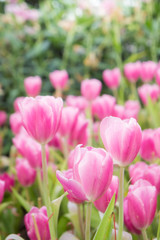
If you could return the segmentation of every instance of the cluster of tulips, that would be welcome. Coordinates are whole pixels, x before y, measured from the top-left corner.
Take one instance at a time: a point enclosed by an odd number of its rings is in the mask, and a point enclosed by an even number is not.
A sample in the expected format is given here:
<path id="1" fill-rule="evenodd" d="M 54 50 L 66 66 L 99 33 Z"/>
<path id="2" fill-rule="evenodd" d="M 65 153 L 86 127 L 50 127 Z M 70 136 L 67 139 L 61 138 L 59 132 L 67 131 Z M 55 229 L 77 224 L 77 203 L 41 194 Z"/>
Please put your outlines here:
<path id="1" fill-rule="evenodd" d="M 158 164 L 160 156 L 160 128 L 142 130 L 137 121 L 141 107 L 138 100 L 127 100 L 124 105 L 117 104 L 118 89 L 122 77 L 119 68 L 111 70 L 104 70 L 103 75 L 104 82 L 113 92 L 113 96 L 106 94 L 99 96 L 102 89 L 102 83 L 96 79 L 83 80 L 81 84 L 81 96 L 68 96 L 62 101 L 63 91 L 68 83 L 69 77 L 65 70 L 57 70 L 49 74 L 50 82 L 56 90 L 55 96 L 40 96 L 42 81 L 39 76 L 26 78 L 23 83 L 28 97 L 18 97 L 14 102 L 15 113 L 10 115 L 10 126 L 14 135 L 13 142 L 15 149 L 13 161 L 9 169 L 10 173 L 0 173 L 0 202 L 3 203 L 4 193 L 16 194 L 15 186 L 18 181 L 24 189 L 31 186 L 37 181 L 37 186 L 39 190 L 38 207 L 34 206 L 37 202 L 33 203 L 24 217 L 24 222 L 29 239 L 34 240 L 57 240 L 57 234 L 58 216 L 61 200 L 68 197 L 68 202 L 72 204 L 78 213 L 79 232 L 75 229 L 65 232 L 60 236 L 60 240 L 71 239 L 99 240 L 106 239 L 133 239 L 131 234 L 142 235 L 144 240 L 149 239 L 146 231 L 153 221 L 158 227 L 158 206 L 157 201 L 160 190 L 160 168 Z M 159 98 L 160 92 L 159 86 L 160 82 L 160 65 L 150 61 L 146 62 L 127 63 L 124 68 L 124 75 L 134 86 L 139 78 L 145 83 L 138 89 L 138 94 L 145 106 L 150 100 L 153 104 Z M 92 209 L 97 209 L 101 217 L 98 228 L 91 231 L 91 221 Z M 6 112 L 0 111 L 0 123 L 1 129 L 7 118 Z M 58 198 L 54 199 L 59 187 L 63 185 L 64 194 Z M 55 187 L 50 182 L 49 176 L 56 175 Z M 19 235 L 12 234 L 6 239 L 22 239 Z M 124 173 L 129 174 L 130 182 L 124 184 L 126 177 Z M 147 84 L 155 78 L 158 84 Z M 110 209 L 111 211 L 105 225 L 105 219 Z M 22 206 L 28 200 L 21 198 Z M 110 223 L 109 235 L 105 232 Z M 52 187 L 57 190 L 52 194 Z M 119 208 L 118 215 L 115 209 Z M 127 229 L 124 231 L 124 222 Z M 110 208 L 113 203 L 113 209 Z"/>

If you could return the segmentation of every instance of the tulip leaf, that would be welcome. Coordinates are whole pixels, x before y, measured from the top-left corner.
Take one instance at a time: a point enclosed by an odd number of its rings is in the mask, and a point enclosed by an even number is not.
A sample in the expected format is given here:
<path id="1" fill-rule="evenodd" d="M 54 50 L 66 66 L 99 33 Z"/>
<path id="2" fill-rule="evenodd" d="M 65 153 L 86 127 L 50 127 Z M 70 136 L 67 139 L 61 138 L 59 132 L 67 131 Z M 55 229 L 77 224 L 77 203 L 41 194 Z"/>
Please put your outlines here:
<path id="1" fill-rule="evenodd" d="M 1 203 L 0 206 L 0 212 L 1 212 L 5 209 L 7 209 L 5 208 L 13 203 L 11 202 L 3 202 L 5 203 Z"/>
<path id="2" fill-rule="evenodd" d="M 160 214 L 159 216 L 159 221 L 157 234 L 157 240 L 160 240 Z"/>
<path id="3" fill-rule="evenodd" d="M 13 188 L 12 187 L 12 192 L 15 197 L 21 205 L 21 207 L 22 205 L 24 209 L 28 212 L 30 211 L 31 207 L 31 206 L 18 192 Z"/>
<path id="4" fill-rule="evenodd" d="M 113 211 L 114 207 L 115 199 L 115 193 L 111 200 L 109 204 L 101 221 L 94 237 L 93 240 L 101 240 L 110 239 L 111 232 L 112 228 L 112 224 L 111 215 Z"/>
<path id="5" fill-rule="evenodd" d="M 15 234 L 11 234 L 6 238 L 4 239 L 7 240 L 25 240 L 19 236 Z"/>

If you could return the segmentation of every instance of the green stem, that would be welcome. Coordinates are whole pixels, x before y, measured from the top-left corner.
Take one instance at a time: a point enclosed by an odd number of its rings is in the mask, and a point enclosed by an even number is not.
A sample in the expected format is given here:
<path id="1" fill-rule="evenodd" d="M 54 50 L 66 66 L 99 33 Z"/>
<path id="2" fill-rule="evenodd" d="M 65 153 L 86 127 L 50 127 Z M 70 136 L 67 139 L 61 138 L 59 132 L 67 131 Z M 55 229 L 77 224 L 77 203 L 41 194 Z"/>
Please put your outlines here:
<path id="1" fill-rule="evenodd" d="M 118 240 L 122 240 L 123 226 L 124 223 L 122 222 L 124 221 L 123 216 L 123 206 L 124 190 L 124 167 L 120 167 L 119 185 L 119 225 L 118 236 Z"/>
<path id="2" fill-rule="evenodd" d="M 77 204 L 78 214 L 79 223 L 80 227 L 81 235 L 82 239 L 84 239 L 84 227 L 82 217 L 80 205 L 81 204 Z"/>
<path id="3" fill-rule="evenodd" d="M 86 217 L 86 221 L 85 236 L 85 240 L 90 240 L 90 227 L 91 217 L 92 203 L 91 202 L 87 202 L 87 208 Z"/>
<path id="4" fill-rule="evenodd" d="M 41 176 L 41 169 L 39 168 L 37 168 L 37 178 L 38 184 L 40 195 L 44 202 L 43 189 L 43 188 Z"/>
<path id="5" fill-rule="evenodd" d="M 142 231 L 142 235 L 144 240 L 148 240 L 147 233 L 146 234 L 146 229 L 143 229 Z"/>
<path id="6" fill-rule="evenodd" d="M 45 148 L 45 144 L 41 144 L 42 156 L 42 161 L 43 177 L 43 188 L 44 198 L 45 204 L 47 208 L 47 213 L 49 219 L 52 214 L 52 209 L 49 193 L 48 179 L 47 164 Z M 54 225 L 53 219 L 52 217 L 49 221 L 49 227 L 51 236 L 51 240 L 57 239 L 56 238 L 55 234 Z"/>

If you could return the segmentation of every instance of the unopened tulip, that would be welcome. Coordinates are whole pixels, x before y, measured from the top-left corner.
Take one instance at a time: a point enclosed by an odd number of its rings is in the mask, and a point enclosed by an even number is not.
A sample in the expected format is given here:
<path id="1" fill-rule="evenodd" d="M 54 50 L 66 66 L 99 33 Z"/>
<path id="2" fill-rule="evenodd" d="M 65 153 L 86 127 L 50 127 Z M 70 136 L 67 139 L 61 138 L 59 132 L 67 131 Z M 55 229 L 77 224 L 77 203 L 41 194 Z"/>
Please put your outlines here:
<path id="1" fill-rule="evenodd" d="M 19 133 L 21 128 L 23 124 L 22 123 L 22 118 L 20 113 L 18 112 L 16 112 L 10 115 L 10 120 L 9 118 L 10 122 L 10 125 L 11 129 L 14 134 L 18 134 Z"/>
<path id="2" fill-rule="evenodd" d="M 4 125 L 4 123 L 5 123 L 7 119 L 7 115 L 5 111 L 0 111 L 0 126 Z"/>
<path id="3" fill-rule="evenodd" d="M 2 201 L 4 196 L 5 188 L 5 182 L 2 180 L 0 180 L 0 204 Z"/>
<path id="4" fill-rule="evenodd" d="M 156 188 L 149 183 L 147 184 L 145 180 L 139 181 L 141 181 L 139 185 L 136 181 L 135 186 L 132 187 L 127 196 L 128 204 L 128 213 L 130 220 L 132 224 L 136 229 L 141 230 L 146 229 L 152 222 L 154 218 L 156 210 L 157 204 L 157 192 Z M 144 181 L 144 185 L 143 183 L 142 181 Z"/>
<path id="5" fill-rule="evenodd" d="M 49 78 L 52 85 L 55 89 L 64 89 L 66 86 L 68 82 L 69 78 L 68 74 L 66 70 L 56 70 L 54 71 L 49 74 Z"/>
<path id="6" fill-rule="evenodd" d="M 92 113 L 93 115 L 98 117 L 101 121 L 104 117 L 111 116 L 113 114 L 113 110 L 116 102 L 116 99 L 112 96 L 105 94 L 105 95 L 97 97 L 93 102 L 92 105 Z"/>
<path id="7" fill-rule="evenodd" d="M 141 70 L 141 62 L 137 61 L 139 62 L 131 63 L 129 63 L 124 66 L 124 73 L 127 79 L 131 82 L 135 82 L 140 78 Z"/>
<path id="8" fill-rule="evenodd" d="M 26 159 L 22 159 L 18 158 L 17 160 L 16 158 L 16 168 L 17 176 L 18 180 L 22 186 L 30 186 L 34 183 L 36 176 L 36 172 L 30 165 Z"/>
<path id="9" fill-rule="evenodd" d="M 35 98 L 25 98 L 23 102 L 20 105 L 20 111 L 22 116 L 23 124 L 23 125 L 30 136 L 34 138 L 37 141 L 42 144 L 48 143 L 51 139 L 52 140 L 58 129 L 61 117 L 62 107 L 63 107 L 63 103 L 61 98 L 57 98 L 57 99 L 51 96 L 39 96 Z"/>
<path id="10" fill-rule="evenodd" d="M 125 107 L 121 105 L 116 104 L 114 107 L 112 116 L 117 117 L 121 119 L 125 119 L 124 118 Z"/>
<path id="11" fill-rule="evenodd" d="M 14 186 L 14 181 L 15 183 L 14 178 L 14 177 L 9 175 L 8 173 L 2 173 L 4 174 L 0 174 L 0 180 L 4 181 L 5 183 L 5 185 L 4 190 L 10 192 L 12 191 L 12 187 Z"/>
<path id="12" fill-rule="evenodd" d="M 75 96 L 69 95 L 68 97 L 67 95 L 66 102 L 67 106 L 70 106 L 78 108 L 80 111 L 84 111 L 88 106 L 88 101 L 82 96 Z"/>
<path id="13" fill-rule="evenodd" d="M 39 209 L 36 207 L 32 207 L 29 213 L 26 214 L 24 218 L 25 227 L 26 227 L 28 238 L 29 236 L 30 240 L 37 240 L 36 232 L 35 230 L 35 226 L 33 218 L 34 217 L 36 224 L 38 228 L 39 236 L 40 234 L 40 239 L 50 240 L 49 226 L 47 214 L 47 210 L 45 206 Z"/>
<path id="14" fill-rule="evenodd" d="M 125 104 L 124 114 L 124 118 L 126 119 L 131 118 L 131 117 L 136 119 L 137 121 L 138 117 L 138 114 L 140 110 L 140 105 L 138 101 L 136 101 L 128 100 Z"/>
<path id="15" fill-rule="evenodd" d="M 95 207 L 100 211 L 104 213 L 105 212 L 107 207 L 113 196 L 115 193 L 115 202 L 116 202 L 118 195 L 119 180 L 117 176 L 113 176 L 112 179 L 111 183 L 108 188 L 106 192 L 97 200 L 94 203 Z"/>
<path id="16" fill-rule="evenodd" d="M 38 76 L 32 76 L 25 78 L 24 83 L 25 90 L 28 96 L 33 97 L 35 97 L 40 94 L 42 83 L 42 81 L 40 77 Z"/>
<path id="17" fill-rule="evenodd" d="M 87 100 L 91 101 L 95 99 L 95 98 L 99 96 L 102 88 L 102 84 L 99 80 L 95 79 L 85 79 L 87 80 L 83 80 L 81 84 L 81 92 L 82 96 L 84 96 Z"/>
<path id="18" fill-rule="evenodd" d="M 148 82 L 152 80 L 154 78 L 157 67 L 157 64 L 155 62 L 151 61 L 145 61 L 147 62 L 142 62 L 141 65 L 141 73 L 140 75 L 143 82 Z"/>
<path id="19" fill-rule="evenodd" d="M 121 73 L 119 68 L 115 68 L 111 70 L 106 69 L 103 73 L 103 79 L 105 83 L 109 88 L 114 89 L 118 88 L 120 84 L 121 78 Z"/>
<path id="20" fill-rule="evenodd" d="M 113 170 L 113 165 L 112 160 L 109 154 L 102 149 L 98 148 L 98 149 L 90 147 L 83 148 L 77 145 L 75 153 L 74 151 L 75 156 L 73 169 L 69 169 L 71 175 L 71 179 L 66 177 L 66 172 L 56 171 L 56 175 L 58 179 L 61 183 L 66 191 L 73 197 L 80 200 L 84 201 L 85 200 L 93 202 L 99 198 L 104 194 L 111 182 Z"/>
<path id="21" fill-rule="evenodd" d="M 140 98 L 144 105 L 147 105 L 148 101 L 149 96 L 152 102 L 158 101 L 156 100 L 159 98 L 160 94 L 160 89 L 158 85 L 156 84 L 151 85 L 149 84 L 146 84 L 142 85 L 142 86 L 138 88 L 138 93 Z"/>
<path id="22" fill-rule="evenodd" d="M 141 179 L 143 179 L 144 172 L 147 168 L 148 170 L 148 165 L 146 163 L 142 162 L 138 162 L 135 164 L 130 166 L 129 169 L 129 173 L 132 185 L 133 184 L 138 180 Z"/>
<path id="23" fill-rule="evenodd" d="M 148 181 L 149 182 L 154 186 L 156 187 L 158 195 L 159 193 L 160 195 L 160 166 L 155 164 L 151 164 L 153 165 L 148 166 L 148 170 L 147 168 L 145 172 L 144 170 L 143 179 Z"/>
<path id="24" fill-rule="evenodd" d="M 25 131 L 21 131 L 20 133 L 13 138 L 13 142 L 18 151 L 23 157 L 27 159 L 30 165 L 34 168 L 41 168 L 42 166 L 42 158 L 41 149 L 41 145 L 29 136 Z M 49 156 L 49 151 L 47 146 L 45 146 L 46 157 L 47 161 Z"/>
<path id="25" fill-rule="evenodd" d="M 111 155 L 114 162 L 114 163 L 124 167 L 131 163 L 134 160 L 138 153 L 141 145 L 142 135 L 141 129 L 139 125 L 136 120 L 132 118 L 125 120 L 121 120 L 120 118 L 112 117 L 107 117 L 102 120 L 100 127 L 100 132 L 102 140 L 106 149 Z"/>
<path id="26" fill-rule="evenodd" d="M 140 154 L 141 158 L 147 161 L 151 161 L 157 158 L 157 156 L 155 144 L 155 131 L 157 130 L 151 129 L 145 129 L 147 130 L 143 130 L 142 135 L 142 141 L 140 150 Z"/>
<path id="27" fill-rule="evenodd" d="M 160 66 L 156 71 L 155 77 L 156 79 L 157 84 L 160 86 Z"/>
<path id="28" fill-rule="evenodd" d="M 19 112 L 19 104 L 23 101 L 25 97 L 17 97 L 15 100 L 13 106 L 14 104 L 14 108 L 15 112 Z"/>
<path id="29" fill-rule="evenodd" d="M 154 145 L 156 152 L 157 157 L 160 158 L 160 128 L 156 129 L 154 131 Z"/>

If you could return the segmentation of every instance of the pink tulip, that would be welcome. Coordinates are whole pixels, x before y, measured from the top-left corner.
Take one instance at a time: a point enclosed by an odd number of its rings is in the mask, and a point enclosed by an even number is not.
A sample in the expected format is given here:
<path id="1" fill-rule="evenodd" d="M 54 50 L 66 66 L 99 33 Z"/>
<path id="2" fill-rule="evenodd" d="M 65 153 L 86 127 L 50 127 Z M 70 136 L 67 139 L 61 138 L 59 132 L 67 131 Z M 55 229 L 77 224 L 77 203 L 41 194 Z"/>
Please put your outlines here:
<path id="1" fill-rule="evenodd" d="M 136 81 L 140 78 L 141 70 L 141 62 L 138 61 L 138 62 L 133 63 L 129 63 L 124 66 L 124 73 L 127 79 L 131 82 L 138 82 Z"/>
<path id="2" fill-rule="evenodd" d="M 49 226 L 47 214 L 47 210 L 45 206 L 43 206 L 43 207 L 39 209 L 36 207 L 32 207 L 29 213 L 26 214 L 24 218 L 24 221 L 28 236 L 30 239 L 31 240 L 37 240 L 35 229 L 34 221 L 33 220 L 33 216 L 34 216 L 38 229 L 40 235 L 40 239 L 48 240 L 52 239 L 50 237 Z"/>
<path id="3" fill-rule="evenodd" d="M 63 107 L 63 103 L 61 98 L 57 98 L 57 99 L 51 96 L 39 96 L 35 98 L 25 98 L 25 99 L 20 105 L 20 111 L 22 116 L 23 124 L 28 134 L 41 144 L 47 143 L 51 140 L 52 140 L 56 133 L 58 129 L 61 117 L 62 107 Z"/>
<path id="4" fill-rule="evenodd" d="M 68 82 L 69 78 L 68 74 L 66 70 L 56 70 L 54 71 L 49 74 L 49 78 L 52 85 L 55 89 L 64 89 L 66 86 Z"/>
<path id="5" fill-rule="evenodd" d="M 14 104 L 14 108 L 15 112 L 19 112 L 20 111 L 19 108 L 19 104 L 26 98 L 24 97 L 17 97 L 15 100 L 13 106 Z"/>
<path id="6" fill-rule="evenodd" d="M 5 188 L 5 182 L 2 180 L 0 180 L 0 204 L 2 201 L 4 196 Z"/>
<path id="7" fill-rule="evenodd" d="M 115 201 L 117 201 L 118 193 L 119 184 L 119 180 L 117 176 L 113 176 L 112 179 L 111 183 L 107 190 L 99 199 L 94 202 L 95 207 L 100 211 L 104 213 L 106 209 L 114 194 L 115 192 Z"/>
<path id="8" fill-rule="evenodd" d="M 158 195 L 159 193 L 160 195 L 160 166 L 155 164 L 152 165 L 151 164 L 145 172 L 144 170 L 143 179 L 148 181 L 149 182 L 154 186 L 156 187 Z"/>
<path id="9" fill-rule="evenodd" d="M 9 175 L 8 173 L 2 173 L 4 174 L 0 174 L 0 180 L 4 181 L 5 183 L 5 185 L 4 190 L 10 192 L 12 191 L 12 187 L 14 186 L 14 177 Z"/>
<path id="10" fill-rule="evenodd" d="M 66 105 L 69 106 L 75 107 L 79 109 L 80 111 L 84 111 L 88 106 L 88 101 L 82 96 L 75 96 L 69 95 L 68 97 L 67 95 L 66 101 Z"/>
<path id="11" fill-rule="evenodd" d="M 138 93 L 140 98 L 144 105 L 147 105 L 148 101 L 149 96 L 151 100 L 153 102 L 157 101 L 157 99 L 158 99 L 160 95 L 160 91 L 159 86 L 155 84 L 151 85 L 147 84 L 146 84 L 142 85 L 142 86 L 138 88 Z"/>
<path id="12" fill-rule="evenodd" d="M 160 157 L 160 128 L 153 130 L 154 132 L 154 137 L 153 135 L 154 141 L 154 145 L 156 153 L 156 155 L 159 159 Z"/>
<path id="13" fill-rule="evenodd" d="M 40 94 L 42 83 L 42 81 L 40 77 L 38 76 L 32 76 L 25 78 L 24 83 L 25 90 L 28 96 L 33 97 L 35 97 Z"/>
<path id="14" fill-rule="evenodd" d="M 156 71 L 155 78 L 156 78 L 156 82 L 160 87 L 160 66 Z"/>
<path id="15" fill-rule="evenodd" d="M 22 159 L 18 158 L 16 160 L 16 168 L 17 176 L 18 180 L 22 186 L 30 186 L 34 183 L 36 176 L 36 171 L 31 167 L 26 159 Z"/>
<path id="16" fill-rule="evenodd" d="M 96 142 L 99 142 L 100 130 L 100 122 L 97 121 L 93 123 L 93 135 Z"/>
<path id="17" fill-rule="evenodd" d="M 29 136 L 25 131 L 21 131 L 20 133 L 13 138 L 13 142 L 18 151 L 23 157 L 27 159 L 30 165 L 34 168 L 41 168 L 42 166 L 41 145 Z M 47 146 L 45 147 L 46 153 L 46 158 L 48 161 L 49 155 L 49 151 Z"/>
<path id="18" fill-rule="evenodd" d="M 138 101 L 135 101 L 129 100 L 125 103 L 124 118 L 127 119 L 132 117 L 135 118 L 137 121 L 138 117 L 138 114 L 140 110 L 140 105 Z"/>
<path id="19" fill-rule="evenodd" d="M 100 132 L 102 140 L 106 149 L 111 155 L 115 164 L 117 164 L 121 166 L 126 166 L 132 162 L 134 160 L 138 153 L 141 145 L 142 138 L 142 134 L 141 129 L 139 125 L 135 119 L 131 118 L 126 120 L 122 120 L 118 118 L 114 117 L 107 117 L 102 120 L 100 127 Z"/>
<path id="20" fill-rule="evenodd" d="M 146 163 L 142 162 L 138 162 L 135 164 L 130 166 L 129 169 L 129 173 L 132 185 L 133 184 L 138 180 L 141 179 L 143 179 L 144 171 L 146 171 L 148 169 L 148 165 Z"/>
<path id="21" fill-rule="evenodd" d="M 157 63 L 156 63 L 152 61 L 145 61 L 147 62 L 142 62 L 141 65 L 141 78 L 143 82 L 148 82 L 152 80 L 154 78 L 157 67 Z"/>
<path id="22" fill-rule="evenodd" d="M 141 230 L 148 227 L 152 222 L 154 218 L 156 210 L 157 204 L 157 192 L 156 188 L 149 183 L 149 181 L 147 185 L 147 181 L 144 180 L 144 185 L 142 181 L 139 183 L 135 183 L 136 186 L 133 186 L 129 192 L 127 196 L 128 204 L 128 215 L 132 224 L 136 229 Z"/>
<path id="23" fill-rule="evenodd" d="M 7 115 L 5 111 L 0 111 L 0 126 L 4 125 L 7 120 Z"/>
<path id="24" fill-rule="evenodd" d="M 141 231 L 135 227 L 134 226 L 131 221 L 128 213 L 128 201 L 127 196 L 124 200 L 124 223 L 129 231 L 132 233 L 137 234 L 141 234 Z"/>
<path id="25" fill-rule="evenodd" d="M 121 119 L 125 119 L 124 118 L 125 107 L 121 105 L 116 104 L 114 107 L 112 116 L 117 117 Z"/>
<path id="26" fill-rule="evenodd" d="M 121 73 L 119 68 L 115 68 L 111 70 L 106 70 L 103 72 L 103 76 L 102 76 L 105 83 L 109 88 L 114 89 L 118 88 L 120 84 L 121 78 Z"/>
<path id="27" fill-rule="evenodd" d="M 57 171 L 56 176 L 63 186 L 66 191 L 74 198 L 84 201 L 85 200 L 93 202 L 99 198 L 104 194 L 111 182 L 113 171 L 113 165 L 112 160 L 108 153 L 104 150 L 99 148 L 98 149 L 90 147 L 83 148 L 78 145 L 74 153 L 74 164 L 73 169 L 70 169 L 71 178 L 67 178 L 66 175 L 68 173 Z"/>
<path id="28" fill-rule="evenodd" d="M 142 141 L 140 150 L 140 154 L 141 158 L 147 161 L 151 161 L 157 158 L 155 144 L 155 130 L 151 129 L 145 129 L 147 130 L 143 130 L 142 135 Z"/>
<path id="29" fill-rule="evenodd" d="M 23 125 L 22 120 L 21 114 L 18 112 L 16 112 L 10 115 L 10 126 L 12 131 L 15 135 L 19 133 L 22 126 Z"/>
<path id="30" fill-rule="evenodd" d="M 95 99 L 92 104 L 92 113 L 93 115 L 98 117 L 101 121 L 104 117 L 108 116 L 111 116 L 113 114 L 113 110 L 116 102 L 116 99 L 113 97 L 109 95 L 105 94 L 105 95 L 100 96 Z"/>
<path id="31" fill-rule="evenodd" d="M 81 92 L 82 96 L 84 96 L 87 100 L 91 101 L 95 99 L 95 98 L 99 96 L 102 88 L 102 84 L 99 80 L 95 79 L 85 79 L 87 80 L 83 80 L 81 84 Z"/>

